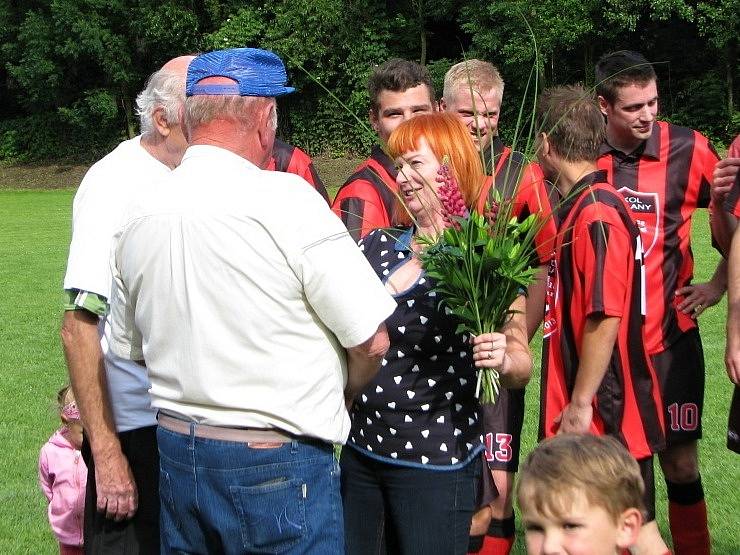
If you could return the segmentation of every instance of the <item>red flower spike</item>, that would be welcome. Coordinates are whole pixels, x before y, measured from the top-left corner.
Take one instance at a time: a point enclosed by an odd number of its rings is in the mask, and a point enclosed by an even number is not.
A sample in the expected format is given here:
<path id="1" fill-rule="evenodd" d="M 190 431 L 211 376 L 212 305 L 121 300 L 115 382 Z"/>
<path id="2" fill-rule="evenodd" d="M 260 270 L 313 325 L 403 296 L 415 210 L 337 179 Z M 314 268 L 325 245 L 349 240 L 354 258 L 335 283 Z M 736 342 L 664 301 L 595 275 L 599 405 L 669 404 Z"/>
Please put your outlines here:
<path id="1" fill-rule="evenodd" d="M 457 183 L 447 164 L 443 164 L 438 171 L 439 176 L 435 179 L 442 184 L 438 187 L 438 194 L 442 207 L 442 215 L 446 226 L 460 229 L 460 225 L 452 218 L 459 217 L 464 218 L 470 216 Z"/>

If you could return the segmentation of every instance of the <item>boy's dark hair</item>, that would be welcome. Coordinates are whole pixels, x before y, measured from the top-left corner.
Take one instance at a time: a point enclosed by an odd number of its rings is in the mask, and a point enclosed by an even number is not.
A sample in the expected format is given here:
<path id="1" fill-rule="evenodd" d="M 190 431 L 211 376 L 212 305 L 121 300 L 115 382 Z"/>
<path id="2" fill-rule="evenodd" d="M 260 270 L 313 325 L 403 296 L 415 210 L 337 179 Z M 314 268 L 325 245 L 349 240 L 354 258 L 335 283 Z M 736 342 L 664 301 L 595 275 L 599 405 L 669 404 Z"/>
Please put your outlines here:
<path id="1" fill-rule="evenodd" d="M 658 78 L 653 67 L 643 55 L 634 51 L 625 50 L 608 53 L 600 58 L 595 67 L 596 93 L 605 99 L 609 104 L 613 104 L 617 99 L 619 89 L 632 84 L 644 85 Z"/>
<path id="2" fill-rule="evenodd" d="M 387 90 L 395 92 L 403 92 L 410 88 L 423 84 L 428 88 L 431 101 L 435 100 L 434 90 L 430 73 L 425 67 L 415 62 L 398 58 L 392 58 L 375 68 L 369 78 L 367 86 L 371 109 L 376 115 L 379 110 L 379 97 L 382 91 Z"/>
<path id="3" fill-rule="evenodd" d="M 605 137 L 605 125 L 603 117 L 593 95 L 580 86 L 562 86 L 545 90 L 540 97 L 537 108 L 537 116 L 538 130 L 547 134 L 550 145 L 561 158 L 569 162 L 584 161 L 596 161 L 599 155 L 599 149 Z"/>

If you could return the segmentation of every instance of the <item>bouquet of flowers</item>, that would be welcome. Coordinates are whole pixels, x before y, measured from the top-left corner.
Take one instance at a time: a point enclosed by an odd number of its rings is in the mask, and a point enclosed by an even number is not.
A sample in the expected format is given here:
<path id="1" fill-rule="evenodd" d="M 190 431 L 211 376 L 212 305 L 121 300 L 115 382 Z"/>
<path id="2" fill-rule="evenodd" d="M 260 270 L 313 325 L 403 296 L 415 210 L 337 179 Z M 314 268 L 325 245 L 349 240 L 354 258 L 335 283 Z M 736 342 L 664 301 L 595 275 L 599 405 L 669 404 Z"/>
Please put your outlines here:
<path id="1" fill-rule="evenodd" d="M 513 200 L 497 197 L 494 203 L 487 205 L 484 213 L 467 209 L 456 181 L 449 169 L 448 162 L 444 160 L 437 179 L 441 184 L 438 191 L 446 227 L 437 237 L 419 237 L 423 247 L 420 257 L 425 272 L 436 281 L 435 289 L 440 296 L 442 302 L 460 321 L 456 333 L 466 332 L 475 335 L 500 330 L 511 316 L 510 306 L 523 289 L 534 281 L 536 273 L 534 238 L 541 225 L 534 213 L 521 222 L 512 216 Z M 495 403 L 499 390 L 499 375 L 495 369 L 482 369 L 478 371 L 476 394 L 482 404 Z"/>

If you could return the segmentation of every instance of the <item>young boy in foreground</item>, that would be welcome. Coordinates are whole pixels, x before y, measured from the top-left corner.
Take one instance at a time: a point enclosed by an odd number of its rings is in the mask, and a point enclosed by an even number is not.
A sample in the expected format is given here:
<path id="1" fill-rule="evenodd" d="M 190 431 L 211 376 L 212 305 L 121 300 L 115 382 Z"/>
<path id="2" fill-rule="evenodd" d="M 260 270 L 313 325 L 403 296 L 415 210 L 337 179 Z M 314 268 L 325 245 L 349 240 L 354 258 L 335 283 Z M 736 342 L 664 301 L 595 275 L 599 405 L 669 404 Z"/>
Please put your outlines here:
<path id="1" fill-rule="evenodd" d="M 517 491 L 517 498 L 524 522 L 527 553 L 531 555 L 558 553 L 598 555 L 620 554 L 636 544 L 643 520 L 643 504 L 644 486 L 637 462 L 616 439 L 606 436 L 563 434 L 545 440 L 529 455 L 521 468 Z"/>

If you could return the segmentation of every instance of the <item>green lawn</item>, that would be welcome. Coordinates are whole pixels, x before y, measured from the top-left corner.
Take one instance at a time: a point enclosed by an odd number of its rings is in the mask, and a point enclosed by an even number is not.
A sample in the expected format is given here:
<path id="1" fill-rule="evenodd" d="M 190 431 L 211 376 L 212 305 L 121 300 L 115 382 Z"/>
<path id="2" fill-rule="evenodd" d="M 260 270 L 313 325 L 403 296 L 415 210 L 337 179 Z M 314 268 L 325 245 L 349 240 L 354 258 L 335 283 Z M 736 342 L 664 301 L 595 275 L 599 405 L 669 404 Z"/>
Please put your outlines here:
<path id="1" fill-rule="evenodd" d="M 58 549 L 47 526 L 44 499 L 37 486 L 36 463 L 39 449 L 59 423 L 54 406 L 55 393 L 67 379 L 58 334 L 60 319 L 60 293 L 69 239 L 72 189 L 49 191 L 0 191 L 0 283 L 3 292 L 0 296 L 0 369 L 3 377 L 0 394 L 4 417 L 0 421 L 0 438 L 3 478 L 0 482 L 0 553 L 53 553 Z M 703 478 L 707 493 L 715 554 L 740 553 L 738 539 L 740 496 L 740 459 L 725 449 L 726 420 L 731 390 L 723 363 L 725 303 L 704 313 L 701 323 L 707 362 L 707 388 L 705 412 L 705 438 L 701 443 Z M 697 258 L 698 279 L 709 279 L 718 258 L 708 239 L 706 215 L 697 218 L 694 248 Z M 525 453 L 532 447 L 536 431 L 538 384 L 536 375 L 527 393 L 528 417 L 525 426 Z M 658 520 L 664 532 L 666 523 L 665 492 L 661 477 L 656 473 L 658 484 Z M 324 178 L 334 188 L 342 180 L 332 175 Z"/>

